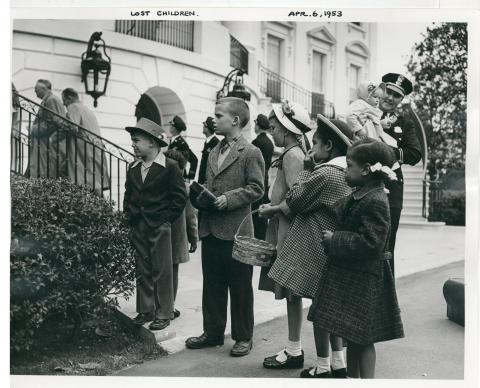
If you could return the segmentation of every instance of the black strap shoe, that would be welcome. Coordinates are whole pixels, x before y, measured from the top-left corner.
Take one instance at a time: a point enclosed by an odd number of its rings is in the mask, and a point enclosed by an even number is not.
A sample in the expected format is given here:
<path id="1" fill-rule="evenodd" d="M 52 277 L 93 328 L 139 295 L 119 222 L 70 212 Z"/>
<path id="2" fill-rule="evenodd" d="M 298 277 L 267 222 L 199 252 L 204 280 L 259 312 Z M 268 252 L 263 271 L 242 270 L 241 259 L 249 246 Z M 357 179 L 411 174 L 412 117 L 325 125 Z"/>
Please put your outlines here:
<path id="1" fill-rule="evenodd" d="M 205 333 L 201 333 L 203 334 L 197 337 L 191 337 L 186 340 L 186 347 L 190 349 L 201 349 L 207 347 L 219 346 L 224 344 L 224 338 L 222 337 L 210 337 Z"/>
<path id="2" fill-rule="evenodd" d="M 318 373 L 318 375 L 315 369 L 317 368 L 315 367 L 310 367 L 312 368 L 305 369 L 300 373 L 300 377 L 303 378 L 331 378 L 332 376 L 330 372 Z M 314 370 L 313 374 L 312 375 L 311 371 Z"/>
<path id="3" fill-rule="evenodd" d="M 161 319 L 157 318 L 149 325 L 149 329 L 153 331 L 158 330 L 162 330 L 166 328 L 170 324 L 170 320 L 168 319 Z"/>
<path id="4" fill-rule="evenodd" d="M 303 367 L 304 363 L 304 354 L 303 349 L 301 355 L 297 356 L 292 356 L 284 349 L 279 353 L 268 357 L 264 359 L 263 366 L 268 369 L 298 369 Z M 283 352 L 286 356 L 286 361 L 278 361 L 277 356 Z"/>
<path id="5" fill-rule="evenodd" d="M 143 326 L 145 323 L 153 321 L 154 317 L 153 311 L 149 313 L 139 313 L 133 320 L 134 324 L 139 326 Z"/>
<path id="6" fill-rule="evenodd" d="M 181 315 L 179 310 L 175 309 L 174 310 L 172 314 L 171 319 L 172 320 L 173 320 L 177 318 Z"/>

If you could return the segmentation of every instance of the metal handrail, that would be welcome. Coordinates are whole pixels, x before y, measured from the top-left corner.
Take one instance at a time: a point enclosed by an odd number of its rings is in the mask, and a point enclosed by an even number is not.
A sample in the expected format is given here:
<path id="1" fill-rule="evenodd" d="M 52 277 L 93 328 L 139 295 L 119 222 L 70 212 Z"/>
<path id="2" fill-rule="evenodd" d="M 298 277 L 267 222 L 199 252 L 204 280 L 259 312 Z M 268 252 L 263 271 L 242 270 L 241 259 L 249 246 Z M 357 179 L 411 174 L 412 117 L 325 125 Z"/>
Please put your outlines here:
<path id="1" fill-rule="evenodd" d="M 234 37 L 230 34 L 230 66 L 241 69 L 245 74 L 248 74 L 248 62 L 249 54 L 247 49 Z"/>
<path id="2" fill-rule="evenodd" d="M 268 97 L 271 97 L 273 102 L 279 102 L 284 99 L 297 103 L 305 107 L 309 112 L 312 117 L 316 117 L 317 112 L 325 115 L 329 118 L 335 118 L 335 111 L 333 103 L 325 99 L 322 102 L 319 107 L 314 101 L 312 91 L 305 88 L 278 74 L 264 66 L 259 61 L 258 78 L 258 84 L 260 91 Z"/>
<path id="3" fill-rule="evenodd" d="M 134 155 L 125 149 L 53 111 L 14 91 L 16 113 L 12 116 L 11 151 L 11 172 L 29 177 L 37 177 L 52 178 L 67 177 L 76 184 L 89 186 L 98 195 L 108 197 L 115 209 L 121 209 L 124 183 L 129 163 L 134 160 Z"/>

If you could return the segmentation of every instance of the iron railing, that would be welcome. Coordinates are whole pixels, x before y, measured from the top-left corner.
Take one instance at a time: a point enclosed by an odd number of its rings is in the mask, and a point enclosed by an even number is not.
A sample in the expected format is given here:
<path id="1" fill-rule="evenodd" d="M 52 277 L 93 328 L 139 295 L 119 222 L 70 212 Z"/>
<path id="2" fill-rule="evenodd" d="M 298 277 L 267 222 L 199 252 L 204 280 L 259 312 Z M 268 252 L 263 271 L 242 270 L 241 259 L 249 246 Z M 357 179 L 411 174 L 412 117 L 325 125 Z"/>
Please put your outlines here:
<path id="1" fill-rule="evenodd" d="M 442 221 L 440 211 L 440 202 L 443 196 L 443 191 L 441 187 L 443 181 L 439 180 L 430 180 L 425 178 L 423 181 L 423 198 L 422 217 L 426 219 L 431 222 Z"/>
<path id="2" fill-rule="evenodd" d="M 78 185 L 87 185 L 99 195 L 110 200 L 115 209 L 120 210 L 123 202 L 124 186 L 128 164 L 134 160 L 133 154 L 108 140 L 82 127 L 49 109 L 19 94 L 14 92 L 17 103 L 16 110 L 13 115 L 11 135 L 11 172 L 34 178 L 68 178 Z"/>
<path id="3" fill-rule="evenodd" d="M 248 65 L 249 55 L 248 51 L 237 39 L 230 35 L 230 64 L 233 68 L 237 68 L 241 70 L 246 74 L 248 74 Z"/>
<path id="4" fill-rule="evenodd" d="M 194 51 L 194 21 L 156 20 L 115 20 L 115 32 L 117 32 L 165 44 L 190 51 Z"/>
<path id="5" fill-rule="evenodd" d="M 335 118 L 335 111 L 333 103 L 325 99 L 323 94 L 317 93 L 313 93 L 289 80 L 270 70 L 259 63 L 258 80 L 258 85 L 261 92 L 271 98 L 272 102 L 277 103 L 286 100 L 297 103 L 308 109 L 313 119 L 319 113 L 331 119 Z"/>

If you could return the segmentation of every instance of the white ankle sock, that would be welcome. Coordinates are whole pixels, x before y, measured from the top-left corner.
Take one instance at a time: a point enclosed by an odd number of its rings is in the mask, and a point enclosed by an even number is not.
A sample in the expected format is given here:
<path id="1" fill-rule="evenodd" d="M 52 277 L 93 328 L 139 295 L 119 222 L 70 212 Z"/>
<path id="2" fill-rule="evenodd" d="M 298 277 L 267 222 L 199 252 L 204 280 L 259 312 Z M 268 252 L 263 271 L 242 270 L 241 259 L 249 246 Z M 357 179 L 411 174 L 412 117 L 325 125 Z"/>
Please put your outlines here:
<path id="1" fill-rule="evenodd" d="M 287 353 L 293 356 L 299 356 L 302 354 L 302 350 L 301 341 L 290 341 L 290 339 L 287 343 L 287 347 L 286 348 Z"/>
<path id="2" fill-rule="evenodd" d="M 324 357 L 326 358 L 318 357 L 317 358 L 317 363 L 316 368 L 311 368 L 310 373 L 311 375 L 324 373 L 326 372 L 330 372 L 330 357 Z"/>
<path id="3" fill-rule="evenodd" d="M 332 367 L 333 370 L 337 370 L 339 369 L 346 368 L 345 360 L 343 351 L 332 351 L 332 359 L 331 363 Z"/>

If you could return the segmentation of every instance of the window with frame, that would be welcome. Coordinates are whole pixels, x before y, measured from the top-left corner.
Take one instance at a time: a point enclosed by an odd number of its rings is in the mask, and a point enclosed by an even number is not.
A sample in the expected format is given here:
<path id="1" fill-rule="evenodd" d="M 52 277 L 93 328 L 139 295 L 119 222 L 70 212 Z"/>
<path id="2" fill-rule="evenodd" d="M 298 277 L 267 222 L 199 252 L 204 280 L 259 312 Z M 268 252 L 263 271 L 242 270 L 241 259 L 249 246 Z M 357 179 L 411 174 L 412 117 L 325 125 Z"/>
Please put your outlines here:
<path id="1" fill-rule="evenodd" d="M 357 89 L 361 81 L 362 71 L 362 67 L 355 64 L 350 64 L 349 69 L 349 86 L 350 102 L 356 100 L 357 98 Z"/>

